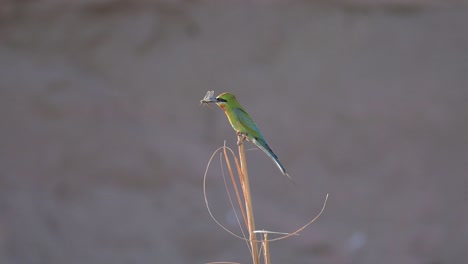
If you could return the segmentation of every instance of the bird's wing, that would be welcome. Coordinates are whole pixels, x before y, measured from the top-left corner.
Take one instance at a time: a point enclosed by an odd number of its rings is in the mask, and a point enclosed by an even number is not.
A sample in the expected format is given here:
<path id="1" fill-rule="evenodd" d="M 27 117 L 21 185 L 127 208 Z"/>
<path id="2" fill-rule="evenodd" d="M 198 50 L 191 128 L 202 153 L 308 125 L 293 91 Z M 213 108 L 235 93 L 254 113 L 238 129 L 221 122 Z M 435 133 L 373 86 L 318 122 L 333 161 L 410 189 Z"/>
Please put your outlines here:
<path id="1" fill-rule="evenodd" d="M 263 140 L 263 136 L 257 126 L 253 120 L 246 111 L 241 108 L 235 108 L 234 110 L 237 117 L 241 126 L 243 126 L 247 133 L 253 136 L 256 136 Z"/>
<path id="2" fill-rule="evenodd" d="M 282 173 L 292 180 L 292 179 L 286 171 L 283 165 L 279 162 L 278 158 L 266 142 L 257 126 L 254 122 L 252 118 L 250 117 L 246 111 L 240 108 L 234 108 L 234 112 L 239 121 L 240 125 L 246 130 L 249 135 L 246 138 L 258 147 L 268 156 L 273 160 Z"/>

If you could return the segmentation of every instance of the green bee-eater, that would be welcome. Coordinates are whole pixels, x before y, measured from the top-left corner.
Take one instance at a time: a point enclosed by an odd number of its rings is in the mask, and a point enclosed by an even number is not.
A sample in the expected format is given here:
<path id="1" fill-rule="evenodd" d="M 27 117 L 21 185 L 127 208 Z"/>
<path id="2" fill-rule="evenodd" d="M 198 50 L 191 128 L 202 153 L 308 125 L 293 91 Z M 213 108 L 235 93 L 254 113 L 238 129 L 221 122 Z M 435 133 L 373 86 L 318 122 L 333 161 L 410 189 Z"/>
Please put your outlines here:
<path id="1" fill-rule="evenodd" d="M 259 148 L 274 161 L 282 173 L 284 175 L 288 177 L 292 180 L 281 163 L 279 162 L 278 158 L 267 144 L 262 134 L 253 120 L 247 112 L 242 107 L 233 94 L 225 92 L 213 98 L 214 91 L 208 91 L 201 103 L 205 104 L 212 103 L 216 103 L 225 113 L 231 125 L 236 132 L 255 145 Z"/>

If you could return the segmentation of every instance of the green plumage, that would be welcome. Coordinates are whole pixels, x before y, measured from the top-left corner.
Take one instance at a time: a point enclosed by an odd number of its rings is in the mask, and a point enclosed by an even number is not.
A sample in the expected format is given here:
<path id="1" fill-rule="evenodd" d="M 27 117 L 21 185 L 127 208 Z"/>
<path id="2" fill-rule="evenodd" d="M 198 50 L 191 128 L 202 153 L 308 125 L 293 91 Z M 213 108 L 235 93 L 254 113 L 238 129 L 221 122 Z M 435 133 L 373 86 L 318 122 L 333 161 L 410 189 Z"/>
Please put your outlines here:
<path id="1" fill-rule="evenodd" d="M 215 98 L 212 97 L 213 92 L 208 92 L 204 100 L 202 100 L 202 103 L 208 103 L 212 102 L 216 103 L 219 107 L 223 109 L 228 118 L 231 125 L 235 131 L 244 135 L 246 139 L 250 142 L 254 144 L 259 148 L 273 160 L 278 167 L 282 173 L 291 179 L 287 173 L 283 165 L 279 162 L 278 158 L 271 149 L 266 142 L 262 134 L 256 124 L 250 116 L 242 107 L 237 100 L 235 96 L 229 93 L 223 93 Z"/>

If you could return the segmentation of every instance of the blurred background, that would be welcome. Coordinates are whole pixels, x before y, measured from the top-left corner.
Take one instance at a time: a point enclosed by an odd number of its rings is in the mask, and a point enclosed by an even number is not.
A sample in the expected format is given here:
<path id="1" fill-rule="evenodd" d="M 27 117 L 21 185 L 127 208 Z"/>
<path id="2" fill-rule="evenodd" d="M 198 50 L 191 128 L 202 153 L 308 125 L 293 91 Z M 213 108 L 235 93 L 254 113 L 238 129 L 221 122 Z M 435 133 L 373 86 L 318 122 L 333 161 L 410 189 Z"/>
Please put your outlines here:
<path id="1" fill-rule="evenodd" d="M 32 1 L 2 0 L 0 6 L 0 263 L 10 264 L 101 263 L 203 263 L 215 261 L 252 262 L 246 244 L 228 234 L 214 223 L 204 205 L 202 185 L 204 171 L 212 152 L 225 141 L 235 149 L 236 137 L 221 109 L 202 107 L 198 104 L 208 90 L 233 92 L 256 121 L 271 146 L 296 182 L 292 185 L 260 150 L 247 152 L 258 229 L 291 232 L 306 223 L 319 212 L 327 192 L 331 195 L 323 215 L 297 237 L 273 243 L 271 249 L 273 263 L 370 263 L 431 264 L 466 263 L 468 238 L 468 6 L 461 1 L 386 0 L 284 1 L 175 1 L 128 0 Z M 208 174 L 207 194 L 216 217 L 229 228 L 237 231 L 219 173 L 219 162 L 217 157 Z"/>

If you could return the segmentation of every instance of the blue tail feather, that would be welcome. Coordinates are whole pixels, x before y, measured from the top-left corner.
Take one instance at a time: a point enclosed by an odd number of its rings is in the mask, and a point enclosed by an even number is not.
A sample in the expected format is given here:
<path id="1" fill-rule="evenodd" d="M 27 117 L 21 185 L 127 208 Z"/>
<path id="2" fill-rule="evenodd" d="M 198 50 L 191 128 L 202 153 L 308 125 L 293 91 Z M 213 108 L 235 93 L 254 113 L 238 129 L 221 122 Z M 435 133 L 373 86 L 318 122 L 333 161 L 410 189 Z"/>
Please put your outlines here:
<path id="1" fill-rule="evenodd" d="M 286 171 L 284 167 L 279 161 L 278 157 L 276 156 L 272 150 L 264 140 L 259 138 L 253 138 L 252 143 L 254 144 L 258 147 L 267 155 L 273 160 L 282 173 L 282 174 L 286 176 L 292 180 L 288 173 Z"/>

